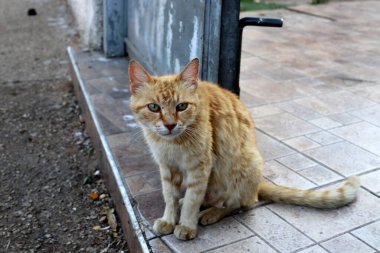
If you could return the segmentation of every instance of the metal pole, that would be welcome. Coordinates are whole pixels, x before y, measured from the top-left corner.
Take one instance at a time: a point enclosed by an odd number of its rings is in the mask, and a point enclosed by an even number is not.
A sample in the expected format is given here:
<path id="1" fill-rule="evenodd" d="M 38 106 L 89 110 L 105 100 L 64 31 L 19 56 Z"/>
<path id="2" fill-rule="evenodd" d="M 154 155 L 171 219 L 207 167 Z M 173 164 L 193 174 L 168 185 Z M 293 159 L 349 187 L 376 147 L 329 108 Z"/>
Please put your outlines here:
<path id="1" fill-rule="evenodd" d="M 239 81 L 242 40 L 243 30 L 245 26 L 255 26 L 278 27 L 282 27 L 283 23 L 282 19 L 261 18 L 253 17 L 246 17 L 239 20 L 240 8 L 240 0 L 222 0 L 222 6 L 220 46 L 219 69 L 218 81 L 221 86 L 239 95 L 240 91 Z"/>
<path id="2" fill-rule="evenodd" d="M 221 26 L 219 68 L 218 81 L 221 86 L 239 95 L 240 90 L 238 82 L 239 78 L 240 67 L 241 39 L 239 35 L 239 24 L 240 4 L 240 0 L 222 0 L 221 22 Z"/>

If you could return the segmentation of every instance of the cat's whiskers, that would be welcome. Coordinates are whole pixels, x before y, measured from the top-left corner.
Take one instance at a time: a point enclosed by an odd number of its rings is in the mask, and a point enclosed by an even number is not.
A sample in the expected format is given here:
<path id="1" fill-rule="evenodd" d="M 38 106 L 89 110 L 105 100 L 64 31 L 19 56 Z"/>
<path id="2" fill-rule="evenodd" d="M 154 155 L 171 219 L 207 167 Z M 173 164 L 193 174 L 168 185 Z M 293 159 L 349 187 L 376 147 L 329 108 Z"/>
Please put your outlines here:
<path id="1" fill-rule="evenodd" d="M 196 143 L 197 141 L 196 137 L 193 135 L 197 135 L 195 134 L 197 133 L 190 128 L 186 128 L 183 133 L 183 135 L 186 135 L 187 139 L 190 139 L 188 140 L 192 143 Z"/>

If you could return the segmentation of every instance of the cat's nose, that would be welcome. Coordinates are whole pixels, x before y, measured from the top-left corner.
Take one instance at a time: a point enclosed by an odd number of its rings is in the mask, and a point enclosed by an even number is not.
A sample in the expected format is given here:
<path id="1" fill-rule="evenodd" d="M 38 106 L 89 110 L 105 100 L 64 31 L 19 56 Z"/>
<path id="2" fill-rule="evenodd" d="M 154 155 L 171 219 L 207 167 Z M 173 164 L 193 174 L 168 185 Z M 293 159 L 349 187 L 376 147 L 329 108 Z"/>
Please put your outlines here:
<path id="1" fill-rule="evenodd" d="M 165 124 L 165 127 L 170 131 L 176 127 L 176 124 Z"/>

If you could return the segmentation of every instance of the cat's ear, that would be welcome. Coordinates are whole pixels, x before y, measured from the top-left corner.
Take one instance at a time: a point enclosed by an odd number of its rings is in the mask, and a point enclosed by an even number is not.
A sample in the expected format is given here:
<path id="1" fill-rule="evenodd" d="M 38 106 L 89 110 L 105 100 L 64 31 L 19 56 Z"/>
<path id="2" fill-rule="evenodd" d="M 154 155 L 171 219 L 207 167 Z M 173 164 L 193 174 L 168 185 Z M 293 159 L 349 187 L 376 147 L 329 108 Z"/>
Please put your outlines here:
<path id="1" fill-rule="evenodd" d="M 139 89 L 148 83 L 152 81 L 152 77 L 150 75 L 137 61 L 133 60 L 132 59 L 129 63 L 129 72 L 130 84 L 131 90 L 133 95 L 135 95 Z"/>
<path id="2" fill-rule="evenodd" d="M 199 60 L 200 59 L 196 58 L 186 65 L 186 66 L 182 71 L 179 76 L 181 81 L 182 81 L 191 88 L 196 89 L 198 84 L 199 63 Z"/>

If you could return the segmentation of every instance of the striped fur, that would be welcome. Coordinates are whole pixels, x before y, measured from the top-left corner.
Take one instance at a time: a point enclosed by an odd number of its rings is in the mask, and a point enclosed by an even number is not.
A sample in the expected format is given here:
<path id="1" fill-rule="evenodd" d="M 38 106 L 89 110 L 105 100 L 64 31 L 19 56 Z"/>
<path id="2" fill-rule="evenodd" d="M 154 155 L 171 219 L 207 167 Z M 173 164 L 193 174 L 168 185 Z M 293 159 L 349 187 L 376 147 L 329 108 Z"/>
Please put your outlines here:
<path id="1" fill-rule="evenodd" d="M 337 188 L 328 190 L 318 189 L 320 190 L 301 190 L 287 187 L 283 186 L 278 186 L 262 181 L 260 185 L 259 192 L 259 198 L 265 200 L 270 200 L 275 202 L 298 205 L 324 209 L 331 208 L 337 208 L 348 204 L 354 201 L 356 197 L 358 189 L 360 185 L 358 177 L 352 176 L 341 186 Z"/>

